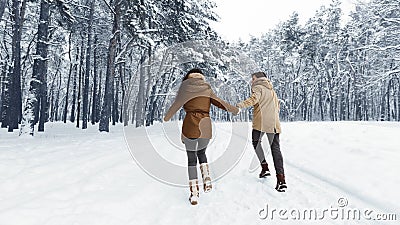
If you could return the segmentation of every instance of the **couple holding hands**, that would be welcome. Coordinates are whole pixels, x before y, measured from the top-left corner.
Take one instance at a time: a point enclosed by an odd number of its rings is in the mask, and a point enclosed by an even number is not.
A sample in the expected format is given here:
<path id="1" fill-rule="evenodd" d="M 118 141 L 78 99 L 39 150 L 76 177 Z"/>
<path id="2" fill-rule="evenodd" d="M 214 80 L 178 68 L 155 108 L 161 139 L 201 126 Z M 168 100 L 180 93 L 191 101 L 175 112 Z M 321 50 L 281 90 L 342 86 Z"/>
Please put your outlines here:
<path id="1" fill-rule="evenodd" d="M 182 140 L 185 145 L 188 159 L 188 169 L 190 193 L 189 201 L 194 205 L 198 204 L 199 195 L 199 191 L 197 171 L 197 161 L 199 161 L 201 174 L 203 179 L 203 186 L 204 192 L 209 192 L 212 188 L 211 180 L 207 158 L 205 153 L 210 140 L 212 137 L 212 127 L 209 113 L 211 104 L 237 115 L 241 109 L 254 106 L 253 118 L 252 143 L 262 168 L 259 178 L 263 178 L 271 175 L 265 157 L 262 147 L 261 142 L 262 137 L 266 134 L 271 148 L 277 180 L 276 190 L 283 193 L 287 188 L 285 180 L 282 155 L 280 149 L 279 135 L 281 132 L 279 117 L 279 101 L 271 83 L 267 78 L 265 73 L 259 72 L 252 74 L 252 95 L 247 99 L 233 106 L 226 102 L 216 96 L 211 87 L 205 80 L 203 73 L 200 69 L 192 69 L 185 76 L 174 101 L 164 117 L 164 121 L 169 121 L 182 106 L 186 113 L 183 123 L 182 130 Z"/>

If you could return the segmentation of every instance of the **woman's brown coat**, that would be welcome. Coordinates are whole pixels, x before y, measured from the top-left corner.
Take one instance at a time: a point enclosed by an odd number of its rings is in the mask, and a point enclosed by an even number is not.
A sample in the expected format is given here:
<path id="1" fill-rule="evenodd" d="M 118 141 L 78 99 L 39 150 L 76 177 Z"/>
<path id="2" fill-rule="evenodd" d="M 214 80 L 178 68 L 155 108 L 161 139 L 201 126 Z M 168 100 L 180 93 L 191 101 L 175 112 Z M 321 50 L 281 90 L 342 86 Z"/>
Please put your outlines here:
<path id="1" fill-rule="evenodd" d="M 212 139 L 212 129 L 211 120 L 209 115 L 211 103 L 212 104 L 224 110 L 237 114 L 239 111 L 238 107 L 233 106 L 217 97 L 209 84 L 204 81 L 204 76 L 198 73 L 189 74 L 189 78 L 183 82 L 178 92 L 174 102 L 169 109 L 164 118 L 164 122 L 170 120 L 175 113 L 183 106 L 186 113 L 183 123 L 182 130 L 182 139 L 187 138 L 201 138 Z"/>

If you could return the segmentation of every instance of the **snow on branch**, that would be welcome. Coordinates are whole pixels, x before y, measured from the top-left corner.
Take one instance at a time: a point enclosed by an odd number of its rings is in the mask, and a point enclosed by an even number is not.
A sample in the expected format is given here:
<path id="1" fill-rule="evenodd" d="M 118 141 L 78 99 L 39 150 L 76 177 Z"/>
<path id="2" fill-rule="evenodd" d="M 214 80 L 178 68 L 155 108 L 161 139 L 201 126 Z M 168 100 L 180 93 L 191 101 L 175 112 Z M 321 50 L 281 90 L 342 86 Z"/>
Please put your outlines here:
<path id="1" fill-rule="evenodd" d="M 124 45 L 119 53 L 116 58 L 116 64 L 117 64 L 121 63 L 125 61 L 125 55 L 128 47 L 130 46 L 134 39 L 132 38 L 125 44 Z"/>
<path id="2" fill-rule="evenodd" d="M 380 46 L 374 45 L 370 45 L 357 48 L 353 49 L 354 50 L 360 50 L 364 49 L 380 51 L 385 51 L 391 49 L 396 49 L 396 50 L 400 49 L 400 43 L 399 45 L 395 45 L 382 47 Z"/>
<path id="3" fill-rule="evenodd" d="M 158 29 L 145 29 L 143 30 L 138 30 L 135 32 L 140 33 L 149 33 L 154 32 L 152 33 L 156 32 L 160 32 L 159 31 Z"/>
<path id="4" fill-rule="evenodd" d="M 149 38 L 148 36 L 144 35 L 141 33 L 138 34 L 139 39 L 142 39 L 143 40 L 152 46 L 152 47 L 156 45 L 153 39 Z"/>
<path id="5" fill-rule="evenodd" d="M 387 78 L 392 75 L 398 73 L 400 73 L 400 69 L 398 69 L 394 70 L 388 71 L 383 74 L 380 76 L 378 76 L 379 78 L 375 80 L 372 80 L 376 78 L 376 77 L 371 78 L 371 81 L 367 83 L 369 83 L 370 84 L 365 87 L 369 87 L 373 86 L 379 82 L 386 79 Z"/>
<path id="6" fill-rule="evenodd" d="M 396 23 L 400 25 L 400 18 L 382 18 L 382 20 L 393 23 Z"/>
<path id="7" fill-rule="evenodd" d="M 32 59 L 35 60 L 47 61 L 50 59 L 48 58 L 43 58 L 42 56 L 38 55 L 32 55 Z"/>
<path id="8" fill-rule="evenodd" d="M 103 1 L 110 10 L 114 16 L 115 15 L 117 14 L 115 12 L 109 3 L 105 0 L 103 0 Z"/>

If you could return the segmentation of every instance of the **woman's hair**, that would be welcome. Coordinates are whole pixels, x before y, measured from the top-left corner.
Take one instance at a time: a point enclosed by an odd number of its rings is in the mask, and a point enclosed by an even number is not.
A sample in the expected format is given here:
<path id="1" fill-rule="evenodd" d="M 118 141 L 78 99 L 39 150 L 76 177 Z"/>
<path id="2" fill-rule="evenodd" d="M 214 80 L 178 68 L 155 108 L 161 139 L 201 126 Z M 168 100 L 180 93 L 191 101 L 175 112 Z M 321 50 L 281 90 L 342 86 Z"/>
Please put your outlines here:
<path id="1" fill-rule="evenodd" d="M 263 72 L 259 72 L 252 74 L 252 78 L 254 76 L 257 78 L 267 77 L 265 73 Z"/>
<path id="2" fill-rule="evenodd" d="M 204 75 L 202 71 L 200 69 L 196 68 L 195 68 L 193 69 L 192 69 L 184 76 L 183 81 L 187 80 L 190 74 L 197 73 Z"/>

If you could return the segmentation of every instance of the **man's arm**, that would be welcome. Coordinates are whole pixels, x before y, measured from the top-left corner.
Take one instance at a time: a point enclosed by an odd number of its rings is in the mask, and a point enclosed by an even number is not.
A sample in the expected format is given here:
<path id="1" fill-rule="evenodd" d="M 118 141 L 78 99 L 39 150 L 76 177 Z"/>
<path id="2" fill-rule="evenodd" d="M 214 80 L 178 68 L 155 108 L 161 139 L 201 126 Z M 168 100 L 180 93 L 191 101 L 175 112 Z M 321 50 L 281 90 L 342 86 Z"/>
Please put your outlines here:
<path id="1" fill-rule="evenodd" d="M 256 105 L 259 101 L 261 94 L 261 90 L 259 88 L 255 87 L 253 89 L 252 96 L 236 105 L 240 108 L 247 108 Z"/>

